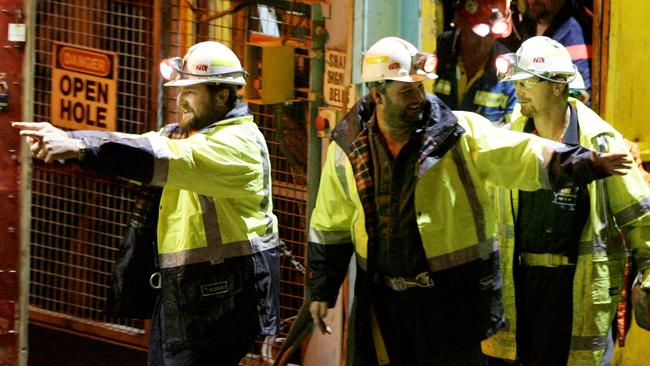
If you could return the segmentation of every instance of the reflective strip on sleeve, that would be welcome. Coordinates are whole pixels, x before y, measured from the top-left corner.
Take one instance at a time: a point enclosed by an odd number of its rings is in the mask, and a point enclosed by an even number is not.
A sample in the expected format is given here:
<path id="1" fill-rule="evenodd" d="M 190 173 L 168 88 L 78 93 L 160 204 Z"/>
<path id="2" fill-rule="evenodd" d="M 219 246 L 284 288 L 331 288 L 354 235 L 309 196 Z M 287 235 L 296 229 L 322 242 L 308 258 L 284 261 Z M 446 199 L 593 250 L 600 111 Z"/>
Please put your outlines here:
<path id="1" fill-rule="evenodd" d="M 151 184 L 161 186 L 167 181 L 169 169 L 169 159 L 171 155 L 171 151 L 166 138 L 158 136 L 147 136 L 148 139 L 152 147 L 154 155 L 154 170 Z"/>
<path id="2" fill-rule="evenodd" d="M 435 84 L 435 88 L 434 92 L 438 94 L 450 95 L 451 91 L 451 82 L 448 80 L 442 79 L 438 79 Z"/>
<path id="3" fill-rule="evenodd" d="M 349 230 L 331 231 L 320 231 L 314 228 L 309 228 L 308 241 L 316 243 L 325 245 L 336 244 L 347 244 L 352 242 L 351 234 Z"/>
<path id="4" fill-rule="evenodd" d="M 466 192 L 468 199 L 474 218 L 474 225 L 476 232 L 476 237 L 479 243 L 486 241 L 485 226 L 485 220 L 482 206 L 478 198 L 478 194 L 474 182 L 471 177 L 460 149 L 461 144 L 456 144 L 455 148 L 452 149 L 452 154 L 460 179 L 463 184 L 464 190 Z"/>
<path id="5" fill-rule="evenodd" d="M 277 233 L 265 236 L 250 240 L 210 246 L 206 248 L 200 248 L 171 253 L 166 253 L 159 256 L 161 268 L 168 268 L 209 261 L 213 263 L 219 263 L 228 258 L 243 256 L 273 248 L 280 242 Z"/>
<path id="6" fill-rule="evenodd" d="M 506 108 L 507 104 L 508 97 L 501 93 L 496 93 L 485 91 L 480 90 L 476 92 L 474 100 L 474 104 L 483 106 L 491 108 Z"/>
<path id="7" fill-rule="evenodd" d="M 631 222 L 640 217 L 646 214 L 650 213 L 650 197 L 647 197 L 633 205 L 614 215 L 619 226 L 620 227 L 626 226 Z"/>
<path id="8" fill-rule="evenodd" d="M 260 209 L 264 214 L 267 221 L 267 226 L 266 234 L 268 235 L 273 233 L 275 227 L 274 223 L 277 219 L 272 213 L 272 204 L 271 181 L 271 172 L 269 152 L 263 136 L 258 130 L 255 135 L 255 139 L 260 149 L 263 173 L 263 197 L 260 203 Z"/>
<path id="9" fill-rule="evenodd" d="M 572 336 L 571 343 L 571 350 L 581 351 L 588 350 L 597 350 L 604 349 L 607 344 L 607 334 L 602 336 Z"/>
<path id="10" fill-rule="evenodd" d="M 428 258 L 429 266 L 433 271 L 440 271 L 459 266 L 476 260 L 488 258 L 493 253 L 498 251 L 498 242 L 495 237 L 482 242 L 478 243 L 469 247 L 459 250 L 455 252 L 439 256 L 432 258 Z"/>

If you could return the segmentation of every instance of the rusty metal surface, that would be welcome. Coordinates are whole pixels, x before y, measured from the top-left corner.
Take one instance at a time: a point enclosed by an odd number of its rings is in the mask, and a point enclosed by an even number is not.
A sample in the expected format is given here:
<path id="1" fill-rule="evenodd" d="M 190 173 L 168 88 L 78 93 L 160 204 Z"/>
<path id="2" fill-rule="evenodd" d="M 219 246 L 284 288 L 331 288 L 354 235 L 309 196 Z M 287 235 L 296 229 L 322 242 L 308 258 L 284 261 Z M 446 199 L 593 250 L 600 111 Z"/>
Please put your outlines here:
<path id="1" fill-rule="evenodd" d="M 0 79 L 5 86 L 4 90 L 9 96 L 8 106 L 4 111 L 0 111 L 0 364 L 12 365 L 18 362 L 19 342 L 20 297 L 19 274 L 20 247 L 19 238 L 19 168 L 18 159 L 20 139 L 10 125 L 11 121 L 20 120 L 22 115 L 22 75 L 24 52 L 24 43 L 8 41 L 8 28 L 10 23 L 22 23 L 24 19 L 23 1 L 6 1 L 0 1 Z"/>

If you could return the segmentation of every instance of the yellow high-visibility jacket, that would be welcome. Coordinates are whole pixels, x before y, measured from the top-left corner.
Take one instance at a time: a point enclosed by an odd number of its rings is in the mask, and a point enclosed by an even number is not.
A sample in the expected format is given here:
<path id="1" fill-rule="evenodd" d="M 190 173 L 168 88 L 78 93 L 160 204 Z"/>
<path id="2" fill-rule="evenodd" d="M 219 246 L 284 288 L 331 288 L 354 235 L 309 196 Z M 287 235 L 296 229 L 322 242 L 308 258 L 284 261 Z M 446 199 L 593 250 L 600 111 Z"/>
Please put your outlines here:
<path id="1" fill-rule="evenodd" d="M 277 219 L 273 213 L 270 160 L 265 140 L 245 105 L 241 103 L 225 117 L 184 139 L 171 139 L 155 132 L 138 135 L 117 133 L 71 132 L 70 136 L 86 141 L 88 146 L 81 167 L 162 187 L 157 228 L 157 246 L 162 277 L 162 293 L 167 310 L 165 342 L 182 348 L 196 346 L 196 340 L 222 336 L 228 332 L 235 334 L 235 330 L 225 329 L 222 317 L 232 317 L 234 309 L 245 309 L 248 322 L 259 314 L 259 334 L 274 335 L 279 324 L 279 259 L 276 248 L 279 243 Z"/>
<path id="2" fill-rule="evenodd" d="M 625 258 L 629 254 L 634 255 L 639 269 L 650 268 L 650 191 L 637 168 L 633 166 L 626 175 L 610 177 L 589 183 L 590 214 L 581 235 L 573 287 L 573 315 L 572 336 L 568 365 L 600 365 L 607 342 L 606 338 L 612 322 L 621 293 Z M 516 213 L 518 209 L 518 192 L 498 189 L 495 196 L 499 226 L 498 235 L 501 246 L 501 265 L 503 269 L 504 284 L 503 289 L 506 320 L 506 327 L 482 344 L 483 352 L 493 357 L 516 359 L 516 317 L 513 272 L 515 239 L 512 212 Z M 576 108 L 580 133 L 579 140 L 581 145 L 597 151 L 629 153 L 622 137 L 617 131 L 581 102 L 570 97 L 569 102 Z M 522 131 L 528 118 L 521 116 L 511 123 L 514 131 Z M 619 228 L 625 236 L 625 244 L 621 239 Z M 511 206 L 510 192 L 513 198 Z"/>

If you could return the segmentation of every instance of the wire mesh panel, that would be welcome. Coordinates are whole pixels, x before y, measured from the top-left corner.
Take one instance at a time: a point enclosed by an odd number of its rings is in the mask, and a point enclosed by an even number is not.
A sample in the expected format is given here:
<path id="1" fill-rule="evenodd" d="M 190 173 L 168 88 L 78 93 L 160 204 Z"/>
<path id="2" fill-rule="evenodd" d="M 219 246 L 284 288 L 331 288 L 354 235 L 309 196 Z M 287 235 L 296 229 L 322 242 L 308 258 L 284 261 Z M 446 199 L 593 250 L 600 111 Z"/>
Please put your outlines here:
<path id="1" fill-rule="evenodd" d="M 280 237 L 287 245 L 292 254 L 304 264 L 305 259 L 306 229 L 306 202 L 307 198 L 305 169 L 307 141 L 305 128 L 294 131 L 290 129 L 291 123 L 287 123 L 289 113 L 281 105 L 267 106 L 252 105 L 251 109 L 256 121 L 267 141 L 271 161 L 273 182 L 274 209 L 279 221 Z M 304 297 L 304 275 L 291 264 L 288 258 L 284 257 L 282 262 L 281 285 L 281 315 L 283 319 L 296 315 Z M 297 103 L 291 106 L 293 114 L 305 107 L 305 103 Z M 294 147 L 288 149 L 287 145 Z"/>
<path id="2" fill-rule="evenodd" d="M 250 106 L 267 140 L 271 156 L 275 213 L 279 217 L 280 235 L 297 263 L 305 263 L 306 221 L 307 104 L 309 72 L 310 8 L 297 1 L 271 1 L 273 7 L 249 2 L 205 0 L 172 0 L 155 2 L 80 0 L 57 1 L 43 0 L 37 3 L 36 17 L 34 119 L 40 121 L 50 121 L 52 44 L 58 42 L 113 52 L 118 55 L 117 131 L 140 134 L 154 127 L 159 117 L 162 123 L 176 122 L 175 88 L 156 88 L 158 76 L 150 72 L 160 58 L 184 54 L 192 44 L 206 40 L 216 40 L 230 46 L 243 61 L 247 42 L 272 37 L 295 46 L 295 99 L 282 104 Z M 132 345 L 146 346 L 146 325 L 142 322 L 108 318 L 102 313 L 113 261 L 134 200 L 135 188 L 130 185 L 79 172 L 73 165 L 67 166 L 36 164 L 33 172 L 32 281 L 30 300 L 33 321 Z M 302 303 L 304 292 L 304 274 L 283 256 L 281 278 L 281 314 L 285 333 Z M 278 344 L 274 337 L 260 342 L 247 359 L 252 362 L 269 363 Z M 154 33 L 154 22 L 162 37 Z"/>
<path id="3" fill-rule="evenodd" d="M 35 164 L 33 172 L 33 203 L 32 216 L 30 314 L 32 321 L 43 324 L 137 346 L 146 346 L 145 322 L 110 318 L 102 314 L 114 258 L 133 204 L 135 188 L 125 184 L 80 172 L 73 166 Z M 35 38 L 34 117 L 35 121 L 50 121 L 50 96 L 52 72 L 52 50 L 54 41 L 116 53 L 118 58 L 116 127 L 119 132 L 140 133 L 149 130 L 154 121 L 151 72 L 154 11 L 152 3 L 131 1 L 68 0 L 64 1 L 45 0 L 37 2 Z"/>

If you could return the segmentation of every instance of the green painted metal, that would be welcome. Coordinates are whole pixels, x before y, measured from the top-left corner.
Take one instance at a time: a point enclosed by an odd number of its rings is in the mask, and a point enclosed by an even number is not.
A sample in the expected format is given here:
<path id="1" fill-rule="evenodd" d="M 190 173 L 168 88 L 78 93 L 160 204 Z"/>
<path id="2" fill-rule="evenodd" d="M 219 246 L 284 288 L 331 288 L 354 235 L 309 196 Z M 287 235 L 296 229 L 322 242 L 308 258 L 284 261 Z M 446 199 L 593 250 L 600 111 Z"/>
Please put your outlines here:
<path id="1" fill-rule="evenodd" d="M 310 80 L 309 84 L 310 92 L 310 99 L 308 113 L 310 123 L 308 141 L 307 186 L 308 191 L 307 204 L 308 220 L 314 207 L 319 185 L 321 170 L 321 139 L 317 136 L 317 131 L 313 123 L 318 115 L 318 109 L 323 103 L 323 84 L 325 60 L 324 59 L 324 49 L 327 38 L 327 34 L 325 28 L 325 19 L 323 18 L 322 9 L 320 4 L 313 4 L 311 10 L 312 32 L 312 36 L 310 68 Z"/>
<path id="2" fill-rule="evenodd" d="M 379 39 L 389 36 L 398 36 L 418 46 L 420 42 L 420 22 L 421 2 L 417 0 L 396 1 L 392 0 L 355 0 L 354 32 L 352 62 L 352 81 L 356 84 L 360 83 L 361 67 L 361 59 L 364 51 Z"/>

